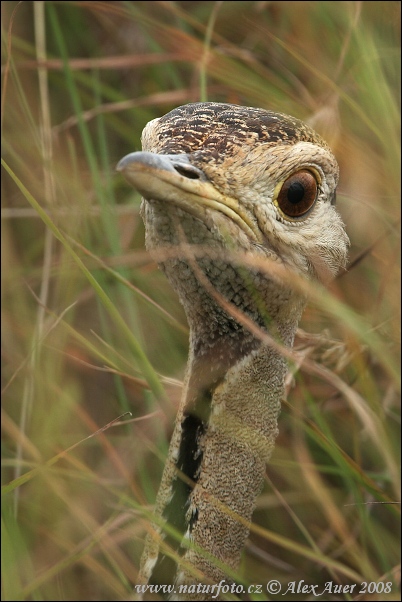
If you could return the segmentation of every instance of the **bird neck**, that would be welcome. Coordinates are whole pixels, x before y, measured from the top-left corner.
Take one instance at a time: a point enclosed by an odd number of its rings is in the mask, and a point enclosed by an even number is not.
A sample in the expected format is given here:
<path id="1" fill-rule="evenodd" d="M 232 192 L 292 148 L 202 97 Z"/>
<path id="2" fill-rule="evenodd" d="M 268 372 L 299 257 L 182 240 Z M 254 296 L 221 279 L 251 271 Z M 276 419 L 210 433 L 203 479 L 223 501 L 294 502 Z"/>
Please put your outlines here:
<path id="1" fill-rule="evenodd" d="M 284 390 L 286 362 L 279 352 L 268 346 L 211 301 L 208 316 L 194 320 L 192 315 L 188 316 L 191 327 L 189 357 L 183 395 L 157 500 L 157 514 L 176 531 L 175 535 L 161 529 L 162 547 L 150 539 L 143 558 L 142 577 L 152 583 L 175 583 L 183 586 L 206 581 L 218 583 L 226 575 L 219 564 L 236 571 L 240 562 L 240 556 L 249 532 L 248 523 L 252 517 L 257 497 L 262 488 L 266 464 L 271 454 L 277 434 L 277 422 Z M 293 322 L 271 321 L 271 327 L 281 334 L 282 342 L 291 345 L 297 325 L 298 314 L 293 313 Z M 169 554 L 162 551 L 167 546 L 182 558 L 184 566 L 192 566 L 204 575 L 204 579 L 196 579 L 192 571 L 178 566 Z M 191 600 L 187 592 L 182 599 Z M 303 306 L 299 303 L 299 313 Z"/>

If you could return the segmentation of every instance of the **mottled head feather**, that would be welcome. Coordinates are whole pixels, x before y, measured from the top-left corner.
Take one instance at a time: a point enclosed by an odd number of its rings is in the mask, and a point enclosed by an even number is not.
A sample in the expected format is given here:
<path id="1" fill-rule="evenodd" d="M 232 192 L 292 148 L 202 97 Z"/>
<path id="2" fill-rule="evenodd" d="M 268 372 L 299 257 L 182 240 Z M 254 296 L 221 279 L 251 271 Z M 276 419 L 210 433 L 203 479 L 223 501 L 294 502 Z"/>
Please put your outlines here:
<path id="1" fill-rule="evenodd" d="M 211 155 L 218 164 L 237 152 L 239 146 L 248 145 L 252 146 L 259 143 L 275 145 L 279 143 L 292 145 L 301 141 L 312 142 L 328 148 L 324 140 L 313 130 L 301 121 L 295 118 L 282 114 L 258 108 L 221 103 L 208 103 L 188 104 L 177 108 L 159 118 L 152 142 L 153 152 L 162 152 L 167 154 L 190 153 L 200 152 Z"/>

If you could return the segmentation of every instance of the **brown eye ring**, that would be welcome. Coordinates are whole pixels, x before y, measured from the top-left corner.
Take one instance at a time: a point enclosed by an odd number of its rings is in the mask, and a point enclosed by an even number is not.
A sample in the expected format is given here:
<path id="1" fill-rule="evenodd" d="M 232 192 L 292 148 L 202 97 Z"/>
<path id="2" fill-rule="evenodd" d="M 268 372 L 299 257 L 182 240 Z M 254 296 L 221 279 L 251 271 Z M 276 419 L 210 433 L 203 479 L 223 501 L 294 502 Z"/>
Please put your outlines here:
<path id="1" fill-rule="evenodd" d="M 314 205 L 317 197 L 318 186 L 317 179 L 311 171 L 307 170 L 300 170 L 290 176 L 282 183 L 279 191 L 273 201 L 283 215 L 292 219 L 297 219 L 306 215 Z"/>

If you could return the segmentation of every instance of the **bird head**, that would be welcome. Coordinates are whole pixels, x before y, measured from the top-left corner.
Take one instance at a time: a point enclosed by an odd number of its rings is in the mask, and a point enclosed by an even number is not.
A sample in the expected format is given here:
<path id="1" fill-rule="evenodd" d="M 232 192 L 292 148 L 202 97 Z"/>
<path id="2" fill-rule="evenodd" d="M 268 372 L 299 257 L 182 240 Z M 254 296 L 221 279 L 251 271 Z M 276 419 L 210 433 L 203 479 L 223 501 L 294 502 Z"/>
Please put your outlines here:
<path id="1" fill-rule="evenodd" d="M 117 170 L 144 196 L 143 215 L 146 226 L 147 248 L 157 252 L 157 258 L 184 302 L 188 292 L 183 284 L 183 267 L 179 280 L 177 276 L 177 262 L 161 259 L 160 251 L 185 243 L 228 254 L 230 250 L 244 251 L 280 264 L 307 278 L 327 282 L 346 264 L 348 240 L 342 221 L 335 207 L 336 190 L 339 174 L 337 162 L 328 146 L 312 129 L 293 117 L 261 109 L 216 103 L 196 103 L 182 106 L 147 124 L 142 135 L 143 151 L 129 154 L 118 163 Z M 212 282 L 215 261 L 209 263 L 205 271 Z M 221 282 L 223 270 L 219 268 L 216 280 Z"/>
<path id="2" fill-rule="evenodd" d="M 339 174 L 337 162 L 327 144 L 310 128 L 296 118 L 260 109 L 213 103 L 196 103 L 180 107 L 163 116 L 148 123 L 142 134 L 143 152 L 130 153 L 120 161 L 117 168 L 153 207 L 152 213 L 159 212 L 165 215 L 180 209 L 195 220 L 187 242 L 212 244 L 233 240 L 240 248 L 276 257 L 299 272 L 326 281 L 335 275 L 346 263 L 348 240 L 342 221 L 334 206 Z M 148 241 L 151 247 L 172 243 L 175 237 L 166 223 L 167 231 Z M 206 227 L 211 231 L 202 236 L 200 230 Z"/>

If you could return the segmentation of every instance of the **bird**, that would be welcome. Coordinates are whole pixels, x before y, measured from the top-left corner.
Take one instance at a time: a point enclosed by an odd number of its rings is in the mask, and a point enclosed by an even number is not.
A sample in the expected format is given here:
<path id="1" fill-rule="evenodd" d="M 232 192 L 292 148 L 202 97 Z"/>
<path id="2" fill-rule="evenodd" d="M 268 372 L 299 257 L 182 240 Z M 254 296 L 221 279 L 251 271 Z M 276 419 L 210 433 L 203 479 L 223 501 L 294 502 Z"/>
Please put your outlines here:
<path id="1" fill-rule="evenodd" d="M 301 281 L 327 283 L 347 264 L 349 238 L 335 205 L 339 166 L 327 143 L 309 126 L 294 117 L 265 109 L 217 102 L 200 102 L 183 105 L 148 123 L 142 132 L 142 150 L 125 155 L 115 168 L 142 196 L 141 212 L 145 225 L 145 244 L 179 296 L 189 324 L 189 352 L 182 397 L 157 498 L 153 523 L 148 533 L 140 565 L 137 592 L 156 591 L 152 587 L 169 586 L 170 600 L 210 600 L 212 587 L 234 586 L 257 498 L 262 488 L 267 464 L 274 448 L 287 368 L 286 351 L 291 349 L 306 299 L 304 288 L 291 284 Z M 227 590 L 215 591 L 218 600 Z"/>

